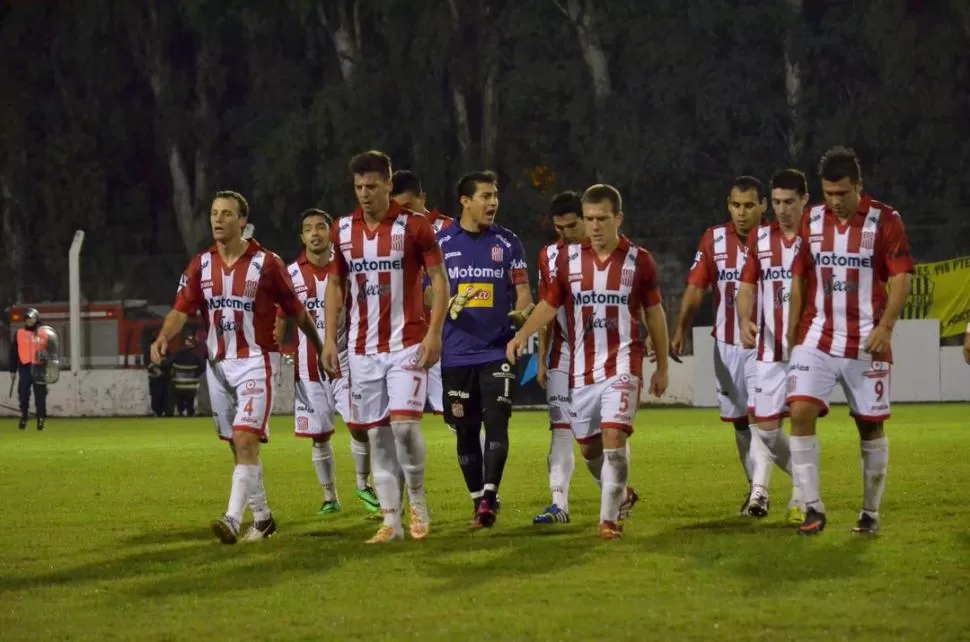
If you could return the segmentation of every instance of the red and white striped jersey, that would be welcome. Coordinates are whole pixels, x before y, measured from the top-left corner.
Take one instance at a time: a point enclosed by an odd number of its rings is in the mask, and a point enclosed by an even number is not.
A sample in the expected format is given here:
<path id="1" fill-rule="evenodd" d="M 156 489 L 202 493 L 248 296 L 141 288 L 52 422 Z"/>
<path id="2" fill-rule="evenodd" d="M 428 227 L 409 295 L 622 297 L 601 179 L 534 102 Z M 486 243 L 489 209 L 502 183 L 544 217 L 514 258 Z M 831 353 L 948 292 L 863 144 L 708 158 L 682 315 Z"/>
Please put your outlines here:
<path id="1" fill-rule="evenodd" d="M 429 221 L 435 234 L 449 227 L 454 224 L 454 219 L 433 208 L 433 209 L 426 214 Z"/>
<path id="2" fill-rule="evenodd" d="M 570 367 L 570 356 L 569 343 L 565 340 L 568 332 L 565 306 L 560 306 L 553 324 L 548 359 L 548 369 L 568 372 Z M 569 246 L 561 239 L 555 243 L 546 246 L 540 250 L 538 261 L 539 278 L 538 283 L 538 296 L 540 300 L 544 299 L 549 284 L 557 278 L 558 257 Z"/>
<path id="3" fill-rule="evenodd" d="M 369 355 L 398 351 L 421 342 L 429 327 L 424 314 L 422 270 L 441 264 L 442 255 L 428 218 L 403 208 L 393 199 L 387 214 L 374 230 L 368 229 L 360 209 L 341 219 L 331 229 L 331 239 L 336 251 L 329 269 L 346 282 L 348 348 L 354 355 Z"/>
<path id="4" fill-rule="evenodd" d="M 327 266 L 319 267 L 310 262 L 303 252 L 297 260 L 288 266 L 288 273 L 297 296 L 306 308 L 308 314 L 314 322 L 321 340 L 325 335 L 325 305 L 328 274 Z M 318 356 L 312 344 L 302 332 L 298 332 L 298 346 L 294 358 L 294 372 L 296 380 L 318 382 L 322 380 L 319 369 Z M 337 341 L 340 358 L 340 372 L 337 376 L 348 373 L 346 328 L 341 324 L 337 336 Z M 331 261 L 333 254 L 333 246 L 331 246 Z"/>
<path id="5" fill-rule="evenodd" d="M 556 278 L 548 283 L 544 300 L 554 308 L 566 307 L 568 338 L 571 350 L 570 379 L 572 388 L 598 383 L 618 375 L 642 376 L 643 344 L 639 321 L 639 310 L 661 304 L 661 293 L 658 285 L 656 265 L 650 253 L 621 237 L 618 245 L 607 259 L 601 261 L 587 240 L 580 244 L 570 244 L 556 257 Z"/>
<path id="6" fill-rule="evenodd" d="M 756 286 L 757 307 L 762 311 L 759 318 L 759 335 L 757 359 L 763 362 L 788 361 L 788 356 L 785 346 L 786 335 L 789 325 L 789 305 L 791 294 L 792 264 L 800 248 L 801 240 L 797 233 L 789 240 L 776 221 L 758 227 L 750 232 L 748 239 L 748 253 L 742 270 L 741 281 Z"/>
<path id="7" fill-rule="evenodd" d="M 741 271 L 747 252 L 745 242 L 739 235 L 733 223 L 711 226 L 703 235 L 698 247 L 687 281 L 691 285 L 701 289 L 712 288 L 715 319 L 712 335 L 718 341 L 733 345 L 741 345 L 739 326 L 735 304 L 737 292 L 740 286 Z M 757 321 L 759 312 L 756 305 L 751 319 Z"/>
<path id="8" fill-rule="evenodd" d="M 303 308 L 286 273 L 285 267 L 279 256 L 265 249 L 254 240 L 250 240 L 247 250 L 230 266 L 225 265 L 215 246 L 196 256 L 181 277 L 174 308 L 187 315 L 194 315 L 197 310 L 204 310 L 204 321 L 207 331 L 206 344 L 209 358 L 214 361 L 247 358 L 280 351 L 273 335 L 277 305 L 287 317 L 296 317 Z"/>
<path id="9" fill-rule="evenodd" d="M 813 206 L 803 214 L 800 227 L 801 247 L 793 266 L 793 274 L 807 279 L 804 308 L 799 324 L 796 345 L 810 346 L 833 356 L 854 359 L 874 359 L 891 362 L 891 349 L 881 355 L 868 355 L 862 350 L 865 341 L 881 318 L 887 301 L 886 285 L 889 279 L 898 274 L 914 272 L 914 264 L 901 217 L 893 208 L 864 195 L 856 212 L 843 222 L 825 205 Z"/>

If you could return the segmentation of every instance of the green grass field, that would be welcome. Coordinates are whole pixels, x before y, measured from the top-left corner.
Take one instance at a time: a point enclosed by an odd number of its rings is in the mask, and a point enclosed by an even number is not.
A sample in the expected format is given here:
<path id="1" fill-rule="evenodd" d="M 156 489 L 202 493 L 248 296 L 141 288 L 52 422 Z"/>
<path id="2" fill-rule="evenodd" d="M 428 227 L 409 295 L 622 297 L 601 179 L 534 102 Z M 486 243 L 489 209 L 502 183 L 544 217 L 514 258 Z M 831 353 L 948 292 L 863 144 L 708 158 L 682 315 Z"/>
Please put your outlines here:
<path id="1" fill-rule="evenodd" d="M 584 465 L 578 464 L 571 493 L 572 524 L 560 527 L 532 527 L 531 516 L 549 502 L 545 461 L 548 439 L 544 414 L 521 412 L 513 417 L 512 451 L 502 492 L 503 508 L 494 530 L 468 533 L 469 505 L 454 455 L 453 437 L 435 417 L 424 420 L 428 451 L 428 496 L 434 522 L 429 540 L 378 547 L 363 544 L 376 528 L 353 497 L 353 472 L 346 430 L 335 437 L 343 513 L 318 519 L 320 495 L 310 463 L 309 443 L 291 437 L 288 417 L 275 418 L 273 440 L 263 453 L 268 496 L 281 530 L 267 542 L 223 546 L 209 533 L 208 524 L 225 510 L 232 466 L 228 448 L 216 440 L 209 420 L 50 420 L 47 432 L 18 431 L 13 420 L 0 420 L 0 640 L 395 640 L 714 640 L 970 640 L 970 405 L 896 407 L 890 427 L 891 459 L 881 537 L 871 540 L 850 535 L 861 498 L 858 440 L 842 406 L 822 424 L 822 485 L 830 519 L 826 532 L 818 538 L 801 538 L 781 523 L 790 485 L 783 472 L 774 473 L 775 509 L 762 523 L 735 517 L 745 487 L 731 433 L 710 410 L 641 410 L 632 447 L 631 480 L 641 496 L 622 541 L 600 542 L 596 536 L 599 494 Z"/>

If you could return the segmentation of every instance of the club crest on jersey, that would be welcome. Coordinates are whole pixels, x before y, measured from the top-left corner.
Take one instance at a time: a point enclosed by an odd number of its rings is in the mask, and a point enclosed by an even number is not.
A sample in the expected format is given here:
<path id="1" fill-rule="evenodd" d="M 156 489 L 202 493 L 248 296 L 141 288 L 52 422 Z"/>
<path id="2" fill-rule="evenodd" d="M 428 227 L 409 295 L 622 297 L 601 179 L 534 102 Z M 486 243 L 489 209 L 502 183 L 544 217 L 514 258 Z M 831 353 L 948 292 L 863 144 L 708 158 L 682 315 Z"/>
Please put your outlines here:
<path id="1" fill-rule="evenodd" d="M 392 234 L 391 245 L 392 251 L 399 252 L 403 252 L 404 248 L 404 234 Z"/>
<path id="2" fill-rule="evenodd" d="M 494 245 L 491 249 L 491 257 L 493 262 L 500 263 L 503 261 L 504 253 L 503 248 Z"/>
<path id="3" fill-rule="evenodd" d="M 861 235 L 861 248 L 867 250 L 873 250 L 875 242 L 876 234 L 874 231 L 863 231 Z"/>
<path id="4" fill-rule="evenodd" d="M 244 287 L 243 296 L 247 298 L 255 298 L 258 286 L 258 281 L 252 280 L 247 280 Z"/>
<path id="5" fill-rule="evenodd" d="M 635 269 L 625 268 L 621 272 L 621 276 L 620 281 L 622 286 L 628 287 L 632 287 L 634 282 L 635 274 Z"/>

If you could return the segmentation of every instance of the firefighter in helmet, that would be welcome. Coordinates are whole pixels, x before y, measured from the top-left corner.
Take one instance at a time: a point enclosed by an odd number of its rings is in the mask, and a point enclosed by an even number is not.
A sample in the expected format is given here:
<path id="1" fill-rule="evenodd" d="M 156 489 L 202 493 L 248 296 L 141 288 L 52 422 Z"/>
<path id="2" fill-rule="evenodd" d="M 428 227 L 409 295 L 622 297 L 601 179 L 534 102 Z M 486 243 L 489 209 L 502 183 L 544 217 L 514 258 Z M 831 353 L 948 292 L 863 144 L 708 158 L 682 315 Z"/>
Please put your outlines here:
<path id="1" fill-rule="evenodd" d="M 24 430 L 27 425 L 31 392 L 33 390 L 35 401 L 37 420 L 37 430 L 44 430 L 47 413 L 46 403 L 47 391 L 46 380 L 41 376 L 34 376 L 42 372 L 41 368 L 47 346 L 48 334 L 37 331 L 41 328 L 40 315 L 36 309 L 30 307 L 25 314 L 23 328 L 18 329 L 15 342 L 11 346 L 9 369 L 14 379 L 19 379 L 18 389 L 20 416 L 19 429 Z"/>

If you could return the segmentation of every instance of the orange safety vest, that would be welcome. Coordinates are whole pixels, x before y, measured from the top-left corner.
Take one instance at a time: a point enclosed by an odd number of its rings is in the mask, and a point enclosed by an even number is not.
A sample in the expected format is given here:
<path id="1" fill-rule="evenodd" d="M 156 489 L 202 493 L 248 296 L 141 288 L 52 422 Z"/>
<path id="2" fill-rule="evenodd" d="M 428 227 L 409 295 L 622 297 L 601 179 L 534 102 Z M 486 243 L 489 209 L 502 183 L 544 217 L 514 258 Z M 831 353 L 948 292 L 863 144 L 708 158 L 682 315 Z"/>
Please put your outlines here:
<path id="1" fill-rule="evenodd" d="M 39 353 L 46 348 L 47 339 L 46 335 L 38 334 L 33 331 L 23 328 L 18 330 L 17 335 L 17 339 L 19 359 L 21 364 L 40 364 Z"/>

